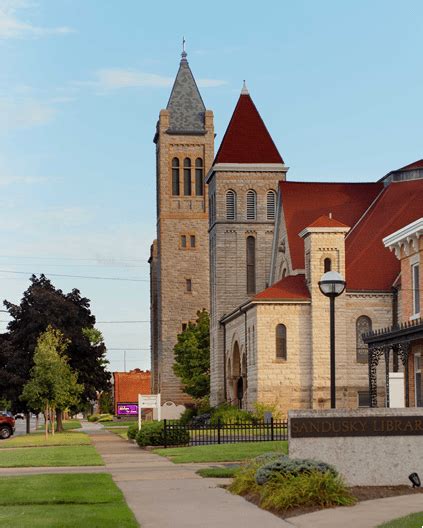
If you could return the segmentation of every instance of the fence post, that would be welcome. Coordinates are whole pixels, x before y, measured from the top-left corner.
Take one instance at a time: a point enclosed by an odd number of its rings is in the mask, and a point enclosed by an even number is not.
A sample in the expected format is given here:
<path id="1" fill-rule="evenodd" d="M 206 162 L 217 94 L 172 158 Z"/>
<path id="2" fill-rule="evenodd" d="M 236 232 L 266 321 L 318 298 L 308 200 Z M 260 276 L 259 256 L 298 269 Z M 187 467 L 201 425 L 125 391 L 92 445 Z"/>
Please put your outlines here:
<path id="1" fill-rule="evenodd" d="M 164 419 L 164 447 L 167 448 L 167 421 L 168 420 Z"/>
<path id="2" fill-rule="evenodd" d="M 274 420 L 272 415 L 271 420 L 271 441 L 274 441 Z"/>
<path id="3" fill-rule="evenodd" d="M 218 432 L 218 444 L 222 443 L 221 442 L 221 433 L 220 435 L 221 427 L 221 422 L 219 417 L 218 419 L 218 424 L 217 422 Z"/>

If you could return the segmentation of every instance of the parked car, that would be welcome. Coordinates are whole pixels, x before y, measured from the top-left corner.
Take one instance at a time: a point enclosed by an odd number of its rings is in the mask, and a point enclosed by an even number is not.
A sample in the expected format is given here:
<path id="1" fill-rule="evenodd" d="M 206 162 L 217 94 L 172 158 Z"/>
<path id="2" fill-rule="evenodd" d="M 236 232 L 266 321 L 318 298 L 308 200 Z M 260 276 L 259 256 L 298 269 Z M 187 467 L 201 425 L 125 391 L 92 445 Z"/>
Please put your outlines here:
<path id="1" fill-rule="evenodd" d="M 18 413 L 14 416 L 15 420 L 18 419 L 22 419 L 22 421 L 25 417 L 23 413 Z"/>
<path id="2" fill-rule="evenodd" d="M 15 430 L 15 420 L 12 415 L 12 417 L 4 414 L 0 414 L 0 439 L 6 439 L 13 435 Z"/>

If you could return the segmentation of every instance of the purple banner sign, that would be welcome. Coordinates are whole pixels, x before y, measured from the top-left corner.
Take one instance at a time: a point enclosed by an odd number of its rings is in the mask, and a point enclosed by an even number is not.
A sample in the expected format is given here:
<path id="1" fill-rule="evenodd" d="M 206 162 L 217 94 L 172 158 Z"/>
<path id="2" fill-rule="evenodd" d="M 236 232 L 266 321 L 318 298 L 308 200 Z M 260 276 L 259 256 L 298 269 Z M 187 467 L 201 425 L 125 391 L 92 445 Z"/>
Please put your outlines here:
<path id="1" fill-rule="evenodd" d="M 138 414 L 138 404 L 117 403 L 117 415 L 123 416 L 136 415 Z"/>

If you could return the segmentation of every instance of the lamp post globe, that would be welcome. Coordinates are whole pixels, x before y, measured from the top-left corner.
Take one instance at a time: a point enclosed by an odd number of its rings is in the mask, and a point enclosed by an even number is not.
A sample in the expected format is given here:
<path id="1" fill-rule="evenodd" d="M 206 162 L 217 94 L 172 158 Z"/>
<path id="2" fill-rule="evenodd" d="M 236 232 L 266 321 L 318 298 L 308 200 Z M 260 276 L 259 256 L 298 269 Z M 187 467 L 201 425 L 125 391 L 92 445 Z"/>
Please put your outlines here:
<path id="1" fill-rule="evenodd" d="M 330 297 L 332 296 L 336 297 L 343 293 L 345 289 L 346 283 L 341 274 L 335 271 L 327 271 L 321 278 L 318 284 L 321 292 L 326 296 Z"/>
<path id="2" fill-rule="evenodd" d="M 318 284 L 321 292 L 330 299 L 330 394 L 331 408 L 336 409 L 336 389 L 335 366 L 335 298 L 342 294 L 346 287 L 346 283 L 342 275 L 335 271 L 327 271 L 321 278 Z"/>

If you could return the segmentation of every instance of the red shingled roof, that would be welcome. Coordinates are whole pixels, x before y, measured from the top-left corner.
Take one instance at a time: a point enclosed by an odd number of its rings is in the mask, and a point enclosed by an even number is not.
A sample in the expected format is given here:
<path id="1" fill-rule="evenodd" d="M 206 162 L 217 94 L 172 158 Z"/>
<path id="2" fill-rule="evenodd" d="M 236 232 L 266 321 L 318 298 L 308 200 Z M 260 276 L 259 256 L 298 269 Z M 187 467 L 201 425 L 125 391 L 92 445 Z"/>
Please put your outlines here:
<path id="1" fill-rule="evenodd" d="M 284 163 L 264 123 L 249 94 L 241 94 L 215 159 L 213 163 Z"/>
<path id="2" fill-rule="evenodd" d="M 332 212 L 334 217 L 347 226 L 354 226 L 379 193 L 383 190 L 383 183 L 307 183 L 280 181 L 280 187 L 283 211 L 288 235 L 289 248 L 293 269 L 304 269 L 304 242 L 298 235 L 303 229 L 309 226 L 319 217 Z"/>
<path id="3" fill-rule="evenodd" d="M 348 290 L 374 290 L 389 291 L 400 271 L 400 265 L 394 254 L 384 247 L 381 239 L 421 217 L 423 213 L 423 180 L 410 180 L 399 182 L 393 182 L 385 188 L 381 182 L 357 184 L 280 182 L 283 212 L 287 229 L 289 248 L 293 269 L 304 269 L 304 243 L 298 235 L 304 228 L 317 224 L 326 223 L 321 218 L 315 219 L 328 211 L 332 211 L 338 222 L 352 227 L 346 238 L 346 280 Z"/>
<path id="4" fill-rule="evenodd" d="M 360 223 L 350 232 L 346 239 L 346 250 L 347 268 L 346 272 L 347 288 L 353 290 L 390 290 L 391 287 L 400 271 L 399 261 L 389 249 L 384 247 L 382 239 L 421 217 L 423 213 L 423 180 L 411 180 L 391 183 L 374 203 Z"/>
<path id="5" fill-rule="evenodd" d="M 421 159 L 419 160 L 414 162 L 399 169 L 393 172 L 400 171 L 406 171 L 416 169 L 423 168 L 423 159 Z"/>
<path id="6" fill-rule="evenodd" d="M 346 228 L 350 227 L 341 222 L 331 217 L 325 215 L 321 215 L 321 216 L 308 226 L 306 227 L 312 228 L 327 227 L 331 228 L 334 227 Z"/>
<path id="7" fill-rule="evenodd" d="M 151 394 L 151 375 L 150 371 L 143 371 L 139 369 L 135 369 L 129 372 L 113 372 L 114 380 L 114 397 L 115 405 L 118 403 L 134 403 L 138 402 L 138 394 Z"/>
<path id="8" fill-rule="evenodd" d="M 263 291 L 257 294 L 254 298 L 254 300 L 295 300 L 308 299 L 310 298 L 310 294 L 305 282 L 305 277 L 303 273 L 299 275 L 288 276 L 277 282 Z"/>

